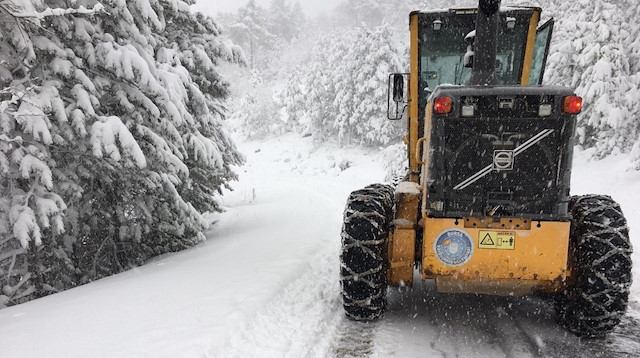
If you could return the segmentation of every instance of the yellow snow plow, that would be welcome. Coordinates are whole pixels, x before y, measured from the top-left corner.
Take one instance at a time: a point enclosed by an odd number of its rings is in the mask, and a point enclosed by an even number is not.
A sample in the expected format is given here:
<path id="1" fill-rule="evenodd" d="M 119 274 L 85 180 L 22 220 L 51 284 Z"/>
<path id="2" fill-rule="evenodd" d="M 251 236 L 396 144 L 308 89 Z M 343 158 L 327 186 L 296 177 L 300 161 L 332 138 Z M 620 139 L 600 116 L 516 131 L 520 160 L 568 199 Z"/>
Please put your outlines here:
<path id="1" fill-rule="evenodd" d="M 540 24 L 541 9 L 536 7 L 500 7 L 500 0 L 482 0 L 477 8 L 411 12 L 410 17 L 410 73 L 389 75 L 390 119 L 408 118 L 405 138 L 410 172 L 398 185 L 375 184 L 354 192 L 348 197 L 342 233 L 341 283 L 344 308 L 348 317 L 355 320 L 372 320 L 381 317 L 385 309 L 387 286 L 412 286 L 416 271 L 423 280 L 435 280 L 437 292 L 500 295 L 546 294 L 554 298 L 559 320 L 572 331 L 583 336 L 601 336 L 615 328 L 626 309 L 631 279 L 631 248 L 626 221 L 618 204 L 609 197 L 600 195 L 570 196 L 570 177 L 577 116 L 582 108 L 582 100 L 570 88 L 541 85 L 553 27 L 553 19 Z"/>

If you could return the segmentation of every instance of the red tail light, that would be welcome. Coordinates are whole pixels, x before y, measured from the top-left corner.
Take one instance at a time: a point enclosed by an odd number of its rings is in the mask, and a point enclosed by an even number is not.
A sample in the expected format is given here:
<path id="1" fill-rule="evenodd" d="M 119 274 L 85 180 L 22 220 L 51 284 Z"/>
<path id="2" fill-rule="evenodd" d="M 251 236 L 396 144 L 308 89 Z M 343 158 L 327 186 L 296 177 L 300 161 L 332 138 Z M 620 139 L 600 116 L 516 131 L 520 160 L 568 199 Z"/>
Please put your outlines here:
<path id="1" fill-rule="evenodd" d="M 578 96 L 570 96 L 564 98 L 563 109 L 564 112 L 570 114 L 577 114 L 581 112 L 582 106 L 582 98 Z"/>
<path id="2" fill-rule="evenodd" d="M 444 97 L 439 97 L 434 100 L 433 109 L 436 114 L 447 114 L 451 112 L 453 108 L 453 101 L 450 97 L 442 96 Z"/>

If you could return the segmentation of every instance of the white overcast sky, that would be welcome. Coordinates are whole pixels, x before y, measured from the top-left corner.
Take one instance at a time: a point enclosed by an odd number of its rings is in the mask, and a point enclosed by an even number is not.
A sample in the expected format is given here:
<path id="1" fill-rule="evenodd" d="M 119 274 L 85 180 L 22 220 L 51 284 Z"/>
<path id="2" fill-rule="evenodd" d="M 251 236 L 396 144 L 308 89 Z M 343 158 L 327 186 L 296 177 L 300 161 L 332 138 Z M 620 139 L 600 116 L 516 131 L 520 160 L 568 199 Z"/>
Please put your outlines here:
<path id="1" fill-rule="evenodd" d="M 198 0 L 193 8 L 197 10 L 210 15 L 214 15 L 220 12 L 234 12 L 239 8 L 245 5 L 249 0 Z M 313 17 L 319 12 L 323 11 L 328 12 L 336 6 L 341 0 L 300 0 L 300 3 L 308 16 Z M 271 0 L 256 0 L 257 3 L 265 8 L 269 6 Z M 294 3 L 296 0 L 290 0 L 289 3 Z"/>

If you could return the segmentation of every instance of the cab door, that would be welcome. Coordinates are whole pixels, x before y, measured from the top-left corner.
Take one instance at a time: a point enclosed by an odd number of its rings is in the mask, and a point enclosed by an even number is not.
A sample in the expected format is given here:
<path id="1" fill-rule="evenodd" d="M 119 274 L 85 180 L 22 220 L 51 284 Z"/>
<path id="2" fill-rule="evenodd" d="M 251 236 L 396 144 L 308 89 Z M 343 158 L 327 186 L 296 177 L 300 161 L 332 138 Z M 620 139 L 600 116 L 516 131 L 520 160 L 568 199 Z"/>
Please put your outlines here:
<path id="1" fill-rule="evenodd" d="M 550 19 L 540 26 L 538 27 L 534 46 L 534 52 L 530 76 L 529 85 L 541 85 L 543 78 L 550 45 L 552 37 L 554 23 L 554 19 Z"/>

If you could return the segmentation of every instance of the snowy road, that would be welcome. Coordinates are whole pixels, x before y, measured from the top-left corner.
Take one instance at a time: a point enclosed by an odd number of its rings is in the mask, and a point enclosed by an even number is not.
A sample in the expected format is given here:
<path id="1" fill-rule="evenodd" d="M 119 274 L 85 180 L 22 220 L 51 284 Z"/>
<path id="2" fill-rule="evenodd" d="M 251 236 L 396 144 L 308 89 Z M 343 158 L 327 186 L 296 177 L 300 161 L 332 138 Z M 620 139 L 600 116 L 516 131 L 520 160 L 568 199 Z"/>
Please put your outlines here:
<path id="1" fill-rule="evenodd" d="M 574 357 L 578 352 L 581 357 L 634 357 L 640 355 L 640 343 L 636 340 L 640 333 L 640 307 L 635 295 L 630 311 L 617 331 L 605 340 L 582 340 L 564 330 L 556 324 L 554 310 L 549 302 L 538 297 L 518 298 L 438 294 L 431 283 L 417 282 L 413 289 L 401 291 L 393 288 L 389 293 L 389 310 L 382 321 L 371 324 L 352 322 L 343 317 L 336 279 L 338 272 L 338 232 L 341 217 L 331 214 L 327 223 L 332 222 L 331 237 L 320 236 L 323 244 L 311 258 L 305 272 L 281 292 L 242 333 L 240 339 L 235 339 L 213 356 L 365 357 Z M 281 182 L 300 183 L 301 175 L 309 186 L 317 189 L 303 192 L 298 185 L 289 186 L 290 191 L 306 196 L 306 200 L 321 200 L 325 205 L 314 207 L 312 216 L 319 217 L 326 210 L 341 212 L 348 191 L 366 185 L 378 174 L 367 158 L 355 160 L 366 166 L 352 168 L 335 177 L 322 175 L 305 178 L 316 165 L 320 171 L 330 165 L 315 158 L 307 159 L 306 155 L 281 158 L 287 147 L 273 148 L 252 145 L 251 149 L 260 147 L 262 152 L 250 154 L 249 170 L 256 170 L 252 157 L 279 158 Z M 577 185 L 579 190 L 600 189 L 597 184 L 608 180 L 589 180 L 585 185 Z M 294 166 L 293 173 L 285 174 L 289 165 Z M 637 211 L 633 208 L 632 217 L 636 219 Z M 320 158 L 327 153 L 314 153 Z M 303 160 L 299 166 L 295 164 L 296 160 Z M 585 174 L 596 168 L 586 168 Z M 296 167 L 304 168 L 297 172 Z"/>
<path id="2" fill-rule="evenodd" d="M 338 176 L 326 175 L 322 171 L 331 171 L 331 161 L 341 163 L 343 153 L 309 153 L 297 144 L 288 149 L 284 143 L 280 146 L 248 144 L 249 162 L 247 170 L 278 175 L 279 180 L 263 178 L 264 182 L 278 183 L 286 191 L 274 196 L 287 203 L 290 196 L 297 196 L 296 202 L 322 202 L 322 205 L 302 205 L 312 217 L 326 217 L 330 230 L 315 234 L 320 244 L 299 276 L 289 284 L 234 338 L 212 356 L 333 357 L 572 357 L 578 353 L 582 357 L 632 357 L 640 355 L 640 345 L 636 338 L 640 333 L 638 300 L 634 298 L 631 309 L 619 329 L 605 340 L 591 341 L 582 340 L 556 325 L 554 311 L 549 302 L 537 297 L 517 298 L 438 294 L 431 283 L 418 282 L 413 289 L 401 291 L 392 288 L 389 293 L 390 308 L 384 319 L 372 324 L 352 322 L 343 317 L 337 282 L 340 216 L 346 196 L 351 190 L 365 185 L 381 175 L 370 158 L 355 156 L 356 165 Z M 583 185 L 577 185 L 579 190 L 598 189 L 598 181 L 591 180 Z M 266 190 L 275 194 L 275 186 Z M 245 193 L 253 193 L 253 189 L 245 188 Z M 585 174 L 596 168 L 585 168 Z M 633 219 L 637 213 L 634 207 Z"/>
<path id="3" fill-rule="evenodd" d="M 223 197 L 227 213 L 211 218 L 217 222 L 209 232 L 210 240 L 200 247 L 156 260 L 141 268 L 56 295 L 0 311 L 0 347 L 3 357 L 185 357 L 596 357 L 617 357 L 640 356 L 640 312 L 638 283 L 634 283 L 631 309 L 620 328 L 604 341 L 583 341 L 556 326 L 552 307 L 540 298 L 509 298 L 437 294 L 431 284 L 418 281 L 412 290 L 389 292 L 390 308 L 384 319 L 372 324 L 350 322 L 343 317 L 339 292 L 338 273 L 339 234 L 344 203 L 349 192 L 382 178 L 379 153 L 341 150 L 329 146 L 314 150 L 309 139 L 286 137 L 279 141 L 242 144 L 249 161 L 240 171 L 241 181 L 234 192 Z M 640 233 L 640 181 L 637 174 L 624 173 L 617 161 L 587 164 L 577 159 L 576 174 L 590 179 L 576 181 L 577 192 L 604 192 L 603 187 L 615 184 L 614 188 L 632 225 L 632 237 L 639 248 L 635 227 Z M 611 177 L 588 177 L 595 172 L 603 172 L 606 167 Z M 633 272 L 639 278 L 637 265 Z"/>
<path id="4" fill-rule="evenodd" d="M 437 294 L 431 285 L 420 284 L 410 292 L 390 293 L 390 309 L 383 320 L 368 327 L 372 343 L 369 349 L 371 356 L 420 357 L 574 357 L 578 351 L 580 357 L 637 357 L 640 345 L 636 340 L 640 327 L 639 321 L 627 316 L 623 325 L 605 341 L 583 341 L 556 325 L 553 309 L 547 302 L 536 298 L 508 298 L 468 295 L 455 295 Z M 367 325 L 349 322 L 354 333 Z M 349 352 L 343 347 L 341 356 L 361 356 Z"/>

